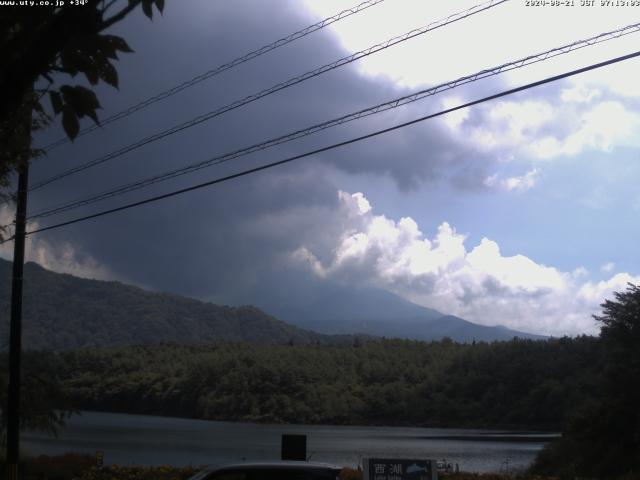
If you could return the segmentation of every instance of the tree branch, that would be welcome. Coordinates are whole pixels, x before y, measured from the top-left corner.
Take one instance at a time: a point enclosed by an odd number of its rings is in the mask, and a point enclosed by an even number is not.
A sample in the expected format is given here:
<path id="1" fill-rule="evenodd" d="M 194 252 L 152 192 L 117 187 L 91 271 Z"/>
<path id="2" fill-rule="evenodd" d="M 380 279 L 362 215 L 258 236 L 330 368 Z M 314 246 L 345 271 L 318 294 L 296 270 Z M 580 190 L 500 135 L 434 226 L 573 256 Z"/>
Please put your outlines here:
<path id="1" fill-rule="evenodd" d="M 103 0 L 103 13 L 104 13 L 115 4 L 120 0 L 112 0 L 105 5 Z"/>
<path id="2" fill-rule="evenodd" d="M 101 27 L 99 31 L 101 32 L 115 23 L 123 19 L 143 1 L 141 0 L 132 0 L 127 7 L 124 8 L 119 12 L 108 19 L 103 21 Z"/>

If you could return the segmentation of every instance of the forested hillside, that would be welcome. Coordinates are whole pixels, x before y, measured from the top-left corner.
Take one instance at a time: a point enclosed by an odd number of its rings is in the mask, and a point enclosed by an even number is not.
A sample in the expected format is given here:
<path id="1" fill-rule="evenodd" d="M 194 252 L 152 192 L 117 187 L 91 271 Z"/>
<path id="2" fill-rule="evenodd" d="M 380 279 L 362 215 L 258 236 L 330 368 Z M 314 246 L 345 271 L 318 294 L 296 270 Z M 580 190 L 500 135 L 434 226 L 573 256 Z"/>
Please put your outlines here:
<path id="1" fill-rule="evenodd" d="M 171 345 L 72 351 L 57 355 L 57 372 L 76 408 L 221 420 L 311 423 L 362 424 L 393 424 L 558 429 L 575 406 L 594 394 L 593 384 L 599 356 L 598 340 L 590 337 L 544 341 L 518 340 L 494 343 L 458 344 L 448 341 L 428 343 L 396 340 L 387 340 L 339 346 L 317 345 L 262 345 L 228 344 L 194 347 Z"/>
<path id="2" fill-rule="evenodd" d="M 84 347 L 141 344 L 157 344 L 168 341 L 186 344 L 205 344 L 220 341 L 237 341 L 263 343 L 285 343 L 336 342 L 345 341 L 340 337 L 331 337 L 295 327 L 279 320 L 252 306 L 233 307 L 216 305 L 172 294 L 152 292 L 121 283 L 90 280 L 49 271 L 30 261 L 25 265 L 24 320 L 24 346 L 28 349 L 62 350 Z M 11 263 L 0 259 L 0 338 L 8 338 L 8 323 Z"/>
<path id="3" fill-rule="evenodd" d="M 293 313 L 289 308 L 299 300 L 294 292 L 280 299 L 278 312 L 288 312 L 287 323 L 252 305 L 236 307 L 213 304 L 173 294 L 153 292 L 119 282 L 90 280 L 47 270 L 32 262 L 25 264 L 24 323 L 24 347 L 30 349 L 62 350 L 89 347 L 134 345 L 150 345 L 171 342 L 183 344 L 209 344 L 221 341 L 261 343 L 350 343 L 355 335 L 361 338 L 379 336 L 428 340 L 439 340 L 446 336 L 458 341 L 486 340 L 508 340 L 512 338 L 545 338 L 500 327 L 489 327 L 476 324 L 413 304 L 383 290 L 346 288 L 332 289 L 329 297 L 321 288 L 315 301 Z M 0 259 L 0 340 L 8 336 L 11 263 Z"/>

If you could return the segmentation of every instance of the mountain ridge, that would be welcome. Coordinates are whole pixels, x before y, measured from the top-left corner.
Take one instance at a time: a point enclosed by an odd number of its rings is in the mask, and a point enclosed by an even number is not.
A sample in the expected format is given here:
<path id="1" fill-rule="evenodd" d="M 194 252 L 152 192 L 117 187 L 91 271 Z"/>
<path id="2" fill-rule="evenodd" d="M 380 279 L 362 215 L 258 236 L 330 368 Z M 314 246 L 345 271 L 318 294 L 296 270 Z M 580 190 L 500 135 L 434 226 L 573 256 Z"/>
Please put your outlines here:
<path id="1" fill-rule="evenodd" d="M 278 299 L 265 299 L 258 305 L 284 321 L 303 328 L 327 334 L 349 334 L 364 333 L 369 335 L 404 338 L 427 341 L 437 341 L 445 337 L 461 342 L 508 340 L 518 337 L 525 339 L 542 340 L 548 337 L 514 330 L 501 326 L 488 326 L 477 324 L 453 315 L 445 314 L 434 309 L 415 304 L 387 291 L 371 287 L 337 286 L 316 281 L 310 288 L 302 289 L 294 295 L 281 294 Z"/>
<path id="2" fill-rule="evenodd" d="M 132 345 L 150 345 L 163 343 L 204 344 L 222 342 L 329 344 L 349 343 L 374 337 L 395 337 L 419 340 L 439 340 L 445 336 L 459 342 L 509 340 L 514 337 L 539 339 L 543 337 L 513 331 L 503 327 L 485 327 L 411 303 L 389 292 L 372 289 L 317 289 L 311 305 L 294 305 L 296 296 L 281 299 L 280 306 L 293 305 L 289 314 L 281 308 L 266 309 L 251 305 L 237 306 L 218 305 L 171 293 L 154 292 L 116 281 L 93 280 L 50 271 L 33 262 L 27 262 L 25 266 L 23 344 L 28 349 L 66 350 L 75 348 Z M 0 339 L 8 338 L 11 262 L 0 259 Z M 347 307 L 336 308 L 331 316 L 321 307 L 328 304 L 339 305 L 326 299 L 333 294 Z"/>
<path id="3" fill-rule="evenodd" d="M 40 349 L 63 350 L 86 347 L 171 343 L 202 344 L 226 341 L 265 343 L 332 343 L 353 340 L 347 338 L 333 337 L 304 330 L 276 319 L 254 306 L 221 306 L 170 293 L 157 293 L 115 281 L 92 280 L 49 271 L 35 263 L 29 261 L 25 266 L 23 314 L 23 343 L 26 349 Z M 11 263 L 0 259 L 0 309 L 4 321 L 0 322 L 0 337 L 8 338 L 8 327 Z"/>

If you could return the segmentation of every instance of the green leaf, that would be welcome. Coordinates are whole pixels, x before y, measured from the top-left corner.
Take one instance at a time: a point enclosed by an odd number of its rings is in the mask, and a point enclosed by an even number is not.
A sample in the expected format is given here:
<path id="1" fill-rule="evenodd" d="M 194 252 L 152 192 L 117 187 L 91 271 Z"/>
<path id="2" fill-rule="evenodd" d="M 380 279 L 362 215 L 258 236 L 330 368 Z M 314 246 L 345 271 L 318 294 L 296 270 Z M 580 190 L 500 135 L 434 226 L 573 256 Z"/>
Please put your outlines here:
<path id="1" fill-rule="evenodd" d="M 65 105 L 64 108 L 70 107 L 76 115 L 76 117 L 82 118 L 86 115 L 93 119 L 95 123 L 99 123 L 96 111 L 97 109 L 101 108 L 100 104 L 94 92 L 91 90 L 81 86 L 73 86 L 65 85 L 60 88 Z"/>
<path id="2" fill-rule="evenodd" d="M 74 96 L 74 87 L 67 85 L 62 85 L 59 90 L 62 95 L 63 101 L 64 104 L 68 104 L 72 106 L 73 108 Z"/>
<path id="3" fill-rule="evenodd" d="M 112 35 L 103 35 L 108 41 L 116 50 L 129 53 L 132 53 L 133 51 L 124 39 L 120 37 Z"/>
<path id="4" fill-rule="evenodd" d="M 115 46 L 112 43 L 107 37 L 106 35 L 99 35 L 98 37 L 99 47 L 99 51 L 104 57 L 116 60 L 118 58 Z"/>
<path id="5" fill-rule="evenodd" d="M 63 85 L 60 89 L 65 107 L 69 106 L 71 108 L 77 113 L 81 113 L 83 109 L 81 100 L 78 97 L 76 93 L 75 87 L 67 85 Z"/>
<path id="6" fill-rule="evenodd" d="M 165 4 L 165 0 L 155 0 L 155 1 L 156 6 L 162 15 L 164 8 Z"/>
<path id="7" fill-rule="evenodd" d="M 90 83 L 91 85 L 95 85 L 98 83 L 99 77 L 99 71 L 97 67 L 94 63 L 90 63 L 92 64 L 87 64 L 83 71 L 87 79 Z"/>
<path id="8" fill-rule="evenodd" d="M 98 118 L 97 113 L 94 108 L 93 110 L 88 110 L 84 113 L 88 116 L 98 125 L 100 125 L 99 119 Z"/>
<path id="9" fill-rule="evenodd" d="M 152 4 L 153 0 L 142 0 L 142 5 L 143 13 L 150 19 L 152 19 L 153 15 Z"/>
<path id="10" fill-rule="evenodd" d="M 97 97 L 93 91 L 81 86 L 77 86 L 73 89 L 75 90 L 75 95 L 78 101 L 79 109 L 78 113 L 80 117 L 86 115 L 93 119 L 95 123 L 99 123 L 96 111 L 97 109 L 101 108 L 100 104 Z"/>
<path id="11" fill-rule="evenodd" d="M 118 81 L 118 73 L 116 69 L 110 62 L 106 61 L 102 66 L 100 72 L 100 77 L 107 83 L 117 89 L 119 88 Z"/>
<path id="12" fill-rule="evenodd" d="M 61 68 L 72 76 L 75 76 L 79 71 L 78 59 L 76 53 L 68 49 L 61 50 L 60 59 Z"/>
<path id="13" fill-rule="evenodd" d="M 100 104 L 95 93 L 91 90 L 87 88 L 80 86 L 76 86 L 75 89 L 76 94 L 80 97 L 84 105 L 89 109 L 97 109 L 102 108 Z"/>
<path id="14" fill-rule="evenodd" d="M 76 113 L 72 107 L 68 105 L 65 105 L 62 114 L 62 121 L 63 127 L 68 137 L 73 141 L 76 137 L 79 131 L 79 122 Z"/>
<path id="15" fill-rule="evenodd" d="M 49 92 L 52 106 L 54 113 L 54 114 L 58 115 L 62 110 L 63 108 L 63 104 L 61 96 L 59 92 L 55 91 L 50 91 L 52 92 Z"/>

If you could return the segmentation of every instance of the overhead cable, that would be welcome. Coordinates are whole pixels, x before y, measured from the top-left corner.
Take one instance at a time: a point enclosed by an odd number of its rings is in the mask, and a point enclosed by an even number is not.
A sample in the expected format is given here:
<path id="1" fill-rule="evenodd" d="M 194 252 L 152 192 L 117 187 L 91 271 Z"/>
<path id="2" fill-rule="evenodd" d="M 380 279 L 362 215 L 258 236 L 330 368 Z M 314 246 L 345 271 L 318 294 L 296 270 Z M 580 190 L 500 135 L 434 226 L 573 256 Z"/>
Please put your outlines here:
<path id="1" fill-rule="evenodd" d="M 368 116 L 382 112 L 423 99 L 468 83 L 543 61 L 564 54 L 626 35 L 640 31 L 640 22 L 622 28 L 568 44 L 484 70 L 432 87 L 336 118 L 272 139 L 186 166 L 175 169 L 111 189 L 32 214 L 27 219 L 41 218 L 61 213 L 142 188 L 222 163 L 316 133 L 323 130 Z"/>
<path id="2" fill-rule="evenodd" d="M 331 63 L 307 72 L 254 94 L 248 96 L 207 113 L 140 140 L 110 153 L 50 177 L 34 184 L 29 190 L 32 191 L 56 181 L 113 159 L 151 143 L 199 124 L 262 98 L 360 59 L 431 31 L 458 21 L 506 2 L 510 0 L 491 0 L 482 4 L 476 5 L 464 11 L 452 14 L 445 18 L 431 23 L 427 26 L 416 29 L 345 57 Z"/>
<path id="3" fill-rule="evenodd" d="M 87 134 L 99 128 L 117 121 L 160 101 L 176 94 L 199 83 L 271 51 L 295 41 L 336 22 L 383 2 L 385 0 L 367 0 L 355 6 L 333 15 L 267 45 L 261 47 L 233 60 L 194 77 L 180 84 L 146 99 L 126 109 L 101 120 L 99 125 L 95 124 L 81 130 L 77 136 L 81 136 Z M 64 137 L 43 147 L 45 151 L 50 151 L 59 146 L 69 142 L 68 137 Z"/>
<path id="4" fill-rule="evenodd" d="M 173 191 L 99 212 L 29 231 L 27 235 L 43 232 L 74 224 L 147 204 L 224 182 L 295 161 L 375 137 L 387 133 L 421 122 L 482 103 L 546 84 L 599 68 L 631 59 L 640 56 L 640 50 L 632 53 L 547 78 L 469 102 L 412 120 L 345 141 L 337 143 L 311 151 L 266 164 L 185 188 Z M 10 238 L 1 243 L 11 240 Z"/>

